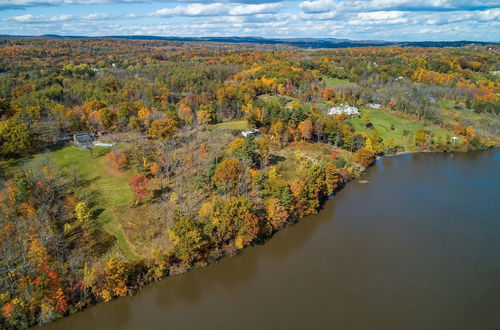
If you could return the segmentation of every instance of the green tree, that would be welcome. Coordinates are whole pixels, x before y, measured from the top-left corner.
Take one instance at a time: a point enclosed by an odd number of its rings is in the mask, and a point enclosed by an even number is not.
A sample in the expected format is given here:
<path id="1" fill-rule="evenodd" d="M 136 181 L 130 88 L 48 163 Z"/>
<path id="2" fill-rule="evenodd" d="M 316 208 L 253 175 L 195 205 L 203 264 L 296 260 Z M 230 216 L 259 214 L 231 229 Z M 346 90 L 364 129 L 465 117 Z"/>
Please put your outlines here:
<path id="1" fill-rule="evenodd" d="M 10 115 L 12 110 L 11 107 L 10 101 L 4 98 L 0 98 L 0 117 L 2 117 L 4 115 Z"/>
<path id="2" fill-rule="evenodd" d="M 248 135 L 245 140 L 242 150 L 242 157 L 244 161 L 246 161 L 253 166 L 257 164 L 258 162 L 257 145 L 255 141 L 255 139 L 253 135 Z"/>

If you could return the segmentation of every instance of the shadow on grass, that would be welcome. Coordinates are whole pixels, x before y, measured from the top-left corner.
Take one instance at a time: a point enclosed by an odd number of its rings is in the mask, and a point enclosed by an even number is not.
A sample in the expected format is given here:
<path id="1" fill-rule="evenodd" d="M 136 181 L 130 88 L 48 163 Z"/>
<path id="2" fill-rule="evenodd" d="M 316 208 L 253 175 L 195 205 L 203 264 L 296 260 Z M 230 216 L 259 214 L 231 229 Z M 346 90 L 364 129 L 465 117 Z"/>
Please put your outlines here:
<path id="1" fill-rule="evenodd" d="M 103 208 L 98 208 L 93 211 L 93 216 L 95 219 L 99 218 L 99 216 L 106 210 Z"/>
<path id="2" fill-rule="evenodd" d="M 32 161 L 33 157 L 33 156 L 29 155 L 31 156 L 18 157 L 10 159 L 6 159 L 0 158 L 0 178 L 8 179 L 14 176 L 20 169 L 23 165 L 28 163 Z"/>
<path id="3" fill-rule="evenodd" d="M 171 188 L 167 187 L 163 187 L 165 188 L 156 189 L 152 191 L 152 195 L 151 198 L 153 201 L 156 201 L 160 199 L 164 194 L 172 191 Z"/>
<path id="4" fill-rule="evenodd" d="M 83 188 L 90 186 L 91 184 L 100 179 L 101 179 L 101 176 L 96 176 L 96 177 L 89 179 L 80 179 L 79 182 L 78 181 L 80 187 Z"/>
<path id="5" fill-rule="evenodd" d="M 286 158 L 282 156 L 271 154 L 269 157 L 269 165 L 272 166 L 277 164 L 286 160 Z"/>

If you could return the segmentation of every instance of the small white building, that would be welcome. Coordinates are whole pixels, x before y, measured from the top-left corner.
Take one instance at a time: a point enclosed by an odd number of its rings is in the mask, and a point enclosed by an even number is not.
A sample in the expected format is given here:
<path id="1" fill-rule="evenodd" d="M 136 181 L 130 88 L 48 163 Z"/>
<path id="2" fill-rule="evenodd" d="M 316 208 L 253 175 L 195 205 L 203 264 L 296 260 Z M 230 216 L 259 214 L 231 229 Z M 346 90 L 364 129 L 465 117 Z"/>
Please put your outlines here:
<path id="1" fill-rule="evenodd" d="M 328 114 L 331 115 L 337 115 L 345 113 L 346 114 L 350 116 L 359 114 L 359 111 L 357 107 L 346 105 L 342 105 L 338 107 L 333 107 L 330 109 Z"/>
<path id="2" fill-rule="evenodd" d="M 254 129 L 250 130 L 246 130 L 241 132 L 241 134 L 245 137 L 250 136 L 248 135 L 256 136 L 260 134 L 258 133 L 260 133 L 258 129 Z"/>
<path id="3" fill-rule="evenodd" d="M 381 105 L 379 104 L 373 103 L 369 103 L 368 102 L 367 107 L 374 109 L 380 109 Z"/>
<path id="4" fill-rule="evenodd" d="M 455 143 L 459 141 L 459 138 L 457 136 L 453 136 L 452 138 L 451 136 L 451 142 Z"/>
<path id="5" fill-rule="evenodd" d="M 114 143 L 107 143 L 98 141 L 94 141 L 93 144 L 95 146 L 108 147 L 112 147 L 116 144 Z"/>

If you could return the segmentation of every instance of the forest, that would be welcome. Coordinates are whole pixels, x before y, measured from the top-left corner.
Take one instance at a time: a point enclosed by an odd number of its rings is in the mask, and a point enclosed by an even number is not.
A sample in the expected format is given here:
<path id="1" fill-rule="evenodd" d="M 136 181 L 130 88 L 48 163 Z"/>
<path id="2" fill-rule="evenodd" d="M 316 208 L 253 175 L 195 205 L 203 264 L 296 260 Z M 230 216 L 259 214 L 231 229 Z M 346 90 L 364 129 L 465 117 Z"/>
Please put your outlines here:
<path id="1" fill-rule="evenodd" d="M 274 233 L 308 215 L 319 212 L 323 203 L 375 162 L 376 158 L 401 152 L 463 152 L 500 146 L 500 45 L 467 45 L 462 47 L 424 48 L 398 46 L 305 50 L 286 45 L 268 45 L 99 38 L 58 40 L 0 38 L 0 328 L 20 329 L 43 324 L 77 312 L 93 304 L 134 293 L 148 283 L 204 266 L 271 238 Z M 79 149 L 72 140 L 74 133 L 88 133 L 101 143 Z M 348 105 L 360 110 L 358 114 L 330 114 L 330 108 Z"/>

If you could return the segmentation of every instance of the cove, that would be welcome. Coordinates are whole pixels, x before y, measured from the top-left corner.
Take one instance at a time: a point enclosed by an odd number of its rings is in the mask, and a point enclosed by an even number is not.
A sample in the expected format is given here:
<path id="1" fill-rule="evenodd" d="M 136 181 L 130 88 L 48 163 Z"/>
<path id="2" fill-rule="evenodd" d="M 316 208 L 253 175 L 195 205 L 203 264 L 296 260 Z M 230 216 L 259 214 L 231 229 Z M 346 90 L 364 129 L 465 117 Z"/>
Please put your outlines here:
<path id="1" fill-rule="evenodd" d="M 308 217 L 278 233 L 264 245 L 248 248 L 236 257 L 226 258 L 207 267 L 169 278 L 145 287 L 135 296 L 116 299 L 108 303 L 101 303 L 77 314 L 42 327 L 46 330 L 79 329 L 396 329 L 500 329 L 500 149 L 479 152 L 448 154 L 409 154 L 381 159 L 360 178 L 371 182 L 367 184 L 352 182 L 325 205 L 318 215 Z"/>

